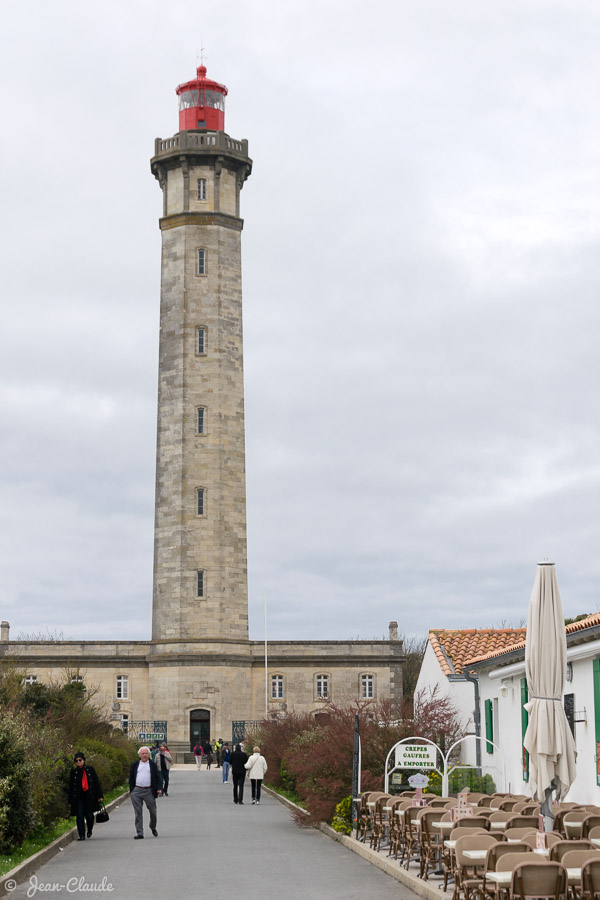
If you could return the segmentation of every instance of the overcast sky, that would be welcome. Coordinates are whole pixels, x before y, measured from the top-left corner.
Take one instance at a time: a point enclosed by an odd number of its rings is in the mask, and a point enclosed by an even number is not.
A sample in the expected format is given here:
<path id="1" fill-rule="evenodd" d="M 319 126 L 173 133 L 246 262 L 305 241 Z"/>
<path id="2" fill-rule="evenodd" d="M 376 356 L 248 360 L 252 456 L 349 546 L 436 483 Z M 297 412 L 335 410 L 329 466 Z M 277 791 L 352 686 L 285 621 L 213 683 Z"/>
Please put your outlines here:
<path id="1" fill-rule="evenodd" d="M 169 137 L 179 129 L 175 86 L 193 77 L 202 44 L 209 76 L 227 85 L 226 131 L 247 140 L 255 168 L 242 193 L 250 637 L 262 639 L 263 597 L 268 596 L 270 638 L 380 638 L 393 618 L 404 633 L 425 634 L 428 628 L 515 625 L 525 618 L 538 560 L 555 560 L 566 615 L 596 611 L 599 607 L 600 415 L 599 383 L 600 267 L 600 6 L 591 0 L 377 0 L 246 2 L 24 0 L 2 5 L 1 101 L 3 136 L 0 146 L 2 185 L 0 388 L 0 618 L 11 622 L 11 635 L 49 630 L 74 639 L 146 639 L 150 637 L 159 302 L 161 193 L 148 167 L 156 136 Z"/>

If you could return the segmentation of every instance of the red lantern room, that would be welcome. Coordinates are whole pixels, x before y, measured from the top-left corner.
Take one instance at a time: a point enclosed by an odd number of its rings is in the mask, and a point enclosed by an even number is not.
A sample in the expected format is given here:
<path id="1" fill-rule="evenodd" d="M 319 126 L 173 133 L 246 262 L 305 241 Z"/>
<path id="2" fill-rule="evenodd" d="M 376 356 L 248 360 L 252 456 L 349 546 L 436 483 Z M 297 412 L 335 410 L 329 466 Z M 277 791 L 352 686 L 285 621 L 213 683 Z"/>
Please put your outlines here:
<path id="1" fill-rule="evenodd" d="M 227 88 L 223 85 L 206 78 L 206 67 L 202 65 L 197 68 L 197 74 L 196 78 L 177 87 L 176 92 L 179 98 L 179 130 L 189 130 L 204 129 L 212 131 L 224 131 L 224 117 L 225 97 L 228 92 Z"/>

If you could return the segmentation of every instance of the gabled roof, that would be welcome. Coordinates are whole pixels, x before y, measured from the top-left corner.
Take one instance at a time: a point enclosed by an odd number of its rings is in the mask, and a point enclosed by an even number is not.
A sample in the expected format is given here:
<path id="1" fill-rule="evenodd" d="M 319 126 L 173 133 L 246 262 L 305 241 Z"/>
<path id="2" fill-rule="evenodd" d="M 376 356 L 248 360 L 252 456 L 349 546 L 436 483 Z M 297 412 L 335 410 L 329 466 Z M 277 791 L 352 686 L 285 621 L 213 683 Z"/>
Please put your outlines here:
<path id="1" fill-rule="evenodd" d="M 469 629 L 465 630 L 451 629 L 437 629 L 429 631 L 429 641 L 444 674 L 448 676 L 462 673 L 465 662 L 484 656 L 502 653 L 524 642 L 526 628 L 515 628 L 513 629 Z"/>
<path id="2" fill-rule="evenodd" d="M 469 665 L 482 662 L 486 660 L 502 656 L 509 652 L 521 650 L 523 653 L 525 649 L 525 637 L 526 629 L 521 629 L 523 632 L 523 638 L 511 646 L 506 646 L 502 648 L 489 648 L 483 652 L 480 650 L 472 655 L 464 658 L 463 662 Z M 565 626 L 565 630 L 568 642 L 570 636 L 574 635 L 587 629 L 600 626 L 600 611 L 585 618 Z"/>

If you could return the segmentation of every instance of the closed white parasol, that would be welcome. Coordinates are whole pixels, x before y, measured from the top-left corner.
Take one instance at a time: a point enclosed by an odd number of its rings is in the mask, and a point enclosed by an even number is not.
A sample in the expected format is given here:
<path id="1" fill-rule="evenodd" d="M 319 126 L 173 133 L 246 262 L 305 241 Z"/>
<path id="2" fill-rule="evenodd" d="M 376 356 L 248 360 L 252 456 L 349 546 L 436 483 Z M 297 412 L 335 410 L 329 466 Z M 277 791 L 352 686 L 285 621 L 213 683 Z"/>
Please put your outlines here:
<path id="1" fill-rule="evenodd" d="M 523 743 L 530 756 L 530 782 L 533 798 L 542 804 L 542 811 L 545 816 L 552 816 L 551 797 L 554 790 L 558 801 L 564 797 L 576 777 L 576 754 L 574 740 L 563 708 L 563 692 L 567 652 L 564 618 L 554 563 L 543 563 L 538 565 L 529 608 L 525 656 L 529 703 L 525 705 L 529 718 Z"/>

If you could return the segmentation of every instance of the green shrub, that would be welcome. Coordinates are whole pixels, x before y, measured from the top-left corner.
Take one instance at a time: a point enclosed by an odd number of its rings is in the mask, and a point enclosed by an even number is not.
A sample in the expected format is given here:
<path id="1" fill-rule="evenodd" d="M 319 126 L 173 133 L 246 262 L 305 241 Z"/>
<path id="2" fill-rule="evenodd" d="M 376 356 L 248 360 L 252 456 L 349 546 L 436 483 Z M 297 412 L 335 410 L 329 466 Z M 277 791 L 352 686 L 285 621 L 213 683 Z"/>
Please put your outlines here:
<path id="1" fill-rule="evenodd" d="M 490 795 L 496 791 L 496 786 L 491 774 L 478 775 L 476 768 L 457 768 L 449 775 L 449 794 L 457 794 L 466 787 L 471 791 L 483 793 Z"/>
<path id="2" fill-rule="evenodd" d="M 343 799 L 335 808 L 335 814 L 331 824 L 334 830 L 339 833 L 350 835 L 352 831 L 352 797 L 350 796 Z"/>
<path id="3" fill-rule="evenodd" d="M 30 779 L 30 765 L 27 755 L 27 733 L 22 721 L 6 713 L 0 721 L 0 853 L 6 853 L 21 844 L 36 822 L 31 800 Z"/>

